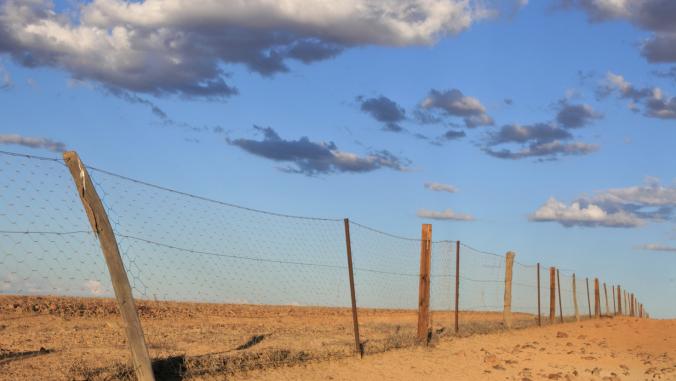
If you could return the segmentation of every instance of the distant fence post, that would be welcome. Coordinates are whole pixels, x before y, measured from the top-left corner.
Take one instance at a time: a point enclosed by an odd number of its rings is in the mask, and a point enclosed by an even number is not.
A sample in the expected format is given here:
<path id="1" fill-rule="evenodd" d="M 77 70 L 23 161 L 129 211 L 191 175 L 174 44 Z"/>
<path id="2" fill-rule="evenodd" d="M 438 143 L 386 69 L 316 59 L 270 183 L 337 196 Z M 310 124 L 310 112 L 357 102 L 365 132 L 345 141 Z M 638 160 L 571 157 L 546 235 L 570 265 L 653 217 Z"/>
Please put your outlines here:
<path id="1" fill-rule="evenodd" d="M 616 301 L 615 298 L 615 286 L 613 285 L 611 286 L 612 290 L 612 294 L 613 308 L 613 316 L 617 315 Z"/>
<path id="2" fill-rule="evenodd" d="M 595 302 L 594 317 L 596 318 L 600 318 L 601 314 L 600 293 L 599 285 L 599 281 L 598 278 L 594 278 L 594 298 Z"/>
<path id="3" fill-rule="evenodd" d="M 577 299 L 576 282 L 576 277 L 574 273 L 573 272 L 572 279 L 572 293 L 574 308 L 576 321 L 579 322 L 580 320 L 579 312 L 579 308 Z"/>
<path id="4" fill-rule="evenodd" d="M 554 323 L 555 319 L 556 309 L 556 297 L 555 290 L 556 282 L 555 278 L 556 274 L 556 270 L 554 267 L 550 267 L 550 308 L 549 319 L 550 323 Z"/>
<path id="5" fill-rule="evenodd" d="M 617 285 L 617 314 L 621 316 L 622 314 L 622 290 L 620 285 Z"/>
<path id="6" fill-rule="evenodd" d="M 541 317 L 541 299 L 540 272 L 540 264 L 538 261 L 537 266 L 537 304 L 538 316 L 537 318 L 538 322 L 538 326 L 542 326 Z"/>
<path id="7" fill-rule="evenodd" d="M 460 242 L 459 239 L 456 243 L 456 257 L 455 280 L 455 315 L 454 328 L 456 335 L 459 331 L 459 284 L 460 252 Z"/>
<path id="8" fill-rule="evenodd" d="M 505 277 L 504 300 L 503 319 L 504 323 L 507 328 L 512 328 L 512 315 L 511 311 L 512 297 L 512 275 L 515 252 L 510 251 L 506 254 L 505 261 Z"/>
<path id="9" fill-rule="evenodd" d="M 71 174 L 85 211 L 92 228 L 99 240 L 110 275 L 112 284 L 124 326 L 131 353 L 136 376 L 139 381 L 155 381 L 151 363 L 140 320 L 134 301 L 132 292 L 112 227 L 110 223 L 103 204 L 98 195 L 86 168 L 75 151 L 70 151 L 63 154 L 64 161 Z"/>
<path id="10" fill-rule="evenodd" d="M 353 323 L 353 328 L 355 343 L 355 353 L 358 353 L 363 358 L 363 348 L 360 341 L 359 327 L 358 318 L 356 296 L 353 271 L 353 264 L 351 247 L 350 228 L 349 219 L 345 217 L 344 222 L 345 234 L 348 268 L 348 272 L 351 296 L 351 303 Z"/>
<path id="11" fill-rule="evenodd" d="M 430 283 L 431 259 L 431 248 L 432 224 L 423 224 L 422 227 L 419 286 L 418 320 L 417 333 L 417 339 L 418 343 L 428 343 L 430 338 Z"/>
<path id="12" fill-rule="evenodd" d="M 591 319 L 592 318 L 591 307 L 590 297 L 589 284 L 589 279 L 587 278 L 585 278 L 586 282 L 586 287 L 588 303 L 589 318 Z"/>
<path id="13" fill-rule="evenodd" d="M 557 282 L 558 296 L 559 304 L 559 308 L 560 322 L 563 323 L 564 319 L 562 307 L 562 297 L 561 293 L 560 276 L 560 272 L 558 268 L 556 271 Z"/>
<path id="14" fill-rule="evenodd" d="M 606 315 L 606 316 L 610 316 L 609 305 L 608 299 L 607 286 L 605 282 L 603 284 L 604 293 L 605 297 Z"/>

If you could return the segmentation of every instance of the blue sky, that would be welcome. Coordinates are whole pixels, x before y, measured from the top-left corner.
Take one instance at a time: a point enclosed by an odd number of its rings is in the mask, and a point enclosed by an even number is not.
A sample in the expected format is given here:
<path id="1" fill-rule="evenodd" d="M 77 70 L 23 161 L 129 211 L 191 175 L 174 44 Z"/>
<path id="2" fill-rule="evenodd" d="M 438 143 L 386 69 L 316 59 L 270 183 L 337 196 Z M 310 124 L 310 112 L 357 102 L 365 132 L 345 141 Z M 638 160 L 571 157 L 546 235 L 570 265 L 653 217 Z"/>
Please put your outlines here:
<path id="1" fill-rule="evenodd" d="M 151 4 L 186 6 L 184 1 L 144 1 L 125 8 L 121 0 L 99 0 L 79 6 L 70 2 L 0 0 L 0 60 L 1 150 L 57 156 L 62 148 L 77 150 L 86 163 L 135 178 L 228 202 L 289 214 L 352 219 L 396 234 L 417 237 L 421 223 L 432 222 L 436 239 L 459 239 L 477 247 L 500 253 L 515 249 L 518 260 L 530 264 L 539 261 L 618 283 L 636 292 L 656 316 L 676 316 L 676 305 L 663 303 L 676 298 L 676 176 L 674 172 L 676 127 L 676 32 L 665 17 L 676 13 L 669 1 L 574 0 L 480 4 L 469 1 L 392 2 L 361 9 L 365 1 L 345 1 L 344 10 L 318 8 L 290 15 L 261 0 L 252 13 L 228 11 L 228 3 L 213 11 L 213 18 L 187 12 L 184 18 Z M 133 54 L 89 40 L 85 32 L 96 29 L 109 37 L 124 29 L 139 33 L 127 41 L 139 44 Z M 246 46 L 263 55 L 277 48 L 287 71 L 257 61 L 226 37 L 237 32 L 251 39 Z M 163 31 L 189 37 L 185 46 L 163 50 L 150 37 Z M 455 192 L 431 191 L 426 182 L 454 186 Z M 438 137 L 450 131 L 463 137 L 442 141 Z M 176 67 L 156 63 L 165 58 L 180 60 Z M 416 115 L 439 119 L 436 123 L 423 123 Z M 280 39 L 279 45 L 265 46 L 271 35 Z M 477 126 L 467 126 L 469 117 L 480 120 Z M 404 131 L 386 131 L 389 122 Z M 419 11 L 408 15 L 403 3 Z"/>

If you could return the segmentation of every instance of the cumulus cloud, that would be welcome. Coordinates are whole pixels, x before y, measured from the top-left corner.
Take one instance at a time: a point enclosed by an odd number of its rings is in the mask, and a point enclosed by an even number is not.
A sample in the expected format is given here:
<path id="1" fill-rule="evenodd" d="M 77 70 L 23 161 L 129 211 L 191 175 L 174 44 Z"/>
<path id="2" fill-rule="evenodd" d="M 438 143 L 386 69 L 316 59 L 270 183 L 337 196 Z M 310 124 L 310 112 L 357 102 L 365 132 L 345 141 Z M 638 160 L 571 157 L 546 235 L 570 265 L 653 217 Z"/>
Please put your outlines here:
<path id="1" fill-rule="evenodd" d="M 480 1 L 464 0 L 416 0 L 394 1 L 353 0 L 334 2 L 293 0 L 281 2 L 265 0 L 235 1 L 191 0 L 149 0 L 134 2 L 122 0 L 95 0 L 64 9 L 56 8 L 52 0 L 5 0 L 0 5 L 0 52 L 10 53 L 18 63 L 28 67 L 45 66 L 61 68 L 77 79 L 96 81 L 106 86 L 155 95 L 173 94 L 187 97 L 224 98 L 239 92 L 231 83 L 224 66 L 243 65 L 252 71 L 266 76 L 289 71 L 289 62 L 296 61 L 307 64 L 331 58 L 352 47 L 364 45 L 403 46 L 432 44 L 442 37 L 462 32 L 479 20 L 493 15 Z"/>
<path id="2" fill-rule="evenodd" d="M 432 191 L 442 192 L 455 193 L 457 192 L 457 188 L 455 186 L 451 185 L 434 182 L 428 182 L 424 184 L 425 188 Z"/>
<path id="3" fill-rule="evenodd" d="M 84 287 L 91 295 L 100 296 L 108 293 L 107 292 L 106 290 L 105 290 L 100 282 L 96 280 L 89 280 L 85 282 Z"/>
<path id="4" fill-rule="evenodd" d="M 45 149 L 54 152 L 63 152 L 67 149 L 64 143 L 41 137 L 27 137 L 16 134 L 6 134 L 4 135 L 0 135 L 0 144 L 13 145 L 18 145 L 36 149 Z"/>
<path id="5" fill-rule="evenodd" d="M 598 150 L 598 146 L 579 142 L 565 142 L 573 139 L 573 135 L 565 129 L 550 123 L 538 123 L 530 125 L 519 125 L 515 124 L 502 126 L 499 130 L 489 133 L 486 140 L 486 144 L 483 148 L 484 152 L 494 157 L 504 159 L 520 159 L 534 157 L 553 159 L 561 156 L 584 155 L 592 153 Z M 518 146 L 518 148 L 495 148 L 505 144 Z"/>
<path id="6" fill-rule="evenodd" d="M 643 105 L 643 114 L 648 117 L 664 119 L 676 119 L 676 97 L 672 97 L 665 95 L 661 89 L 657 87 L 651 87 L 637 88 L 620 75 L 610 72 L 609 71 L 604 82 L 597 91 L 600 96 L 607 96 L 613 93 L 617 93 L 622 98 L 630 100 L 628 107 L 632 110 L 641 112 L 640 105 Z"/>
<path id="7" fill-rule="evenodd" d="M 639 248 L 643 250 L 652 251 L 667 252 L 671 252 L 676 253 L 676 247 L 662 244 L 653 243 L 649 243 L 641 246 Z"/>
<path id="8" fill-rule="evenodd" d="M 365 98 L 360 96 L 356 98 L 359 103 L 362 111 L 372 116 L 376 120 L 383 123 L 384 125 L 383 129 L 387 131 L 400 132 L 404 130 L 401 126 L 400 123 L 406 119 L 406 111 L 400 106 L 397 103 L 382 95 L 376 98 Z"/>
<path id="9" fill-rule="evenodd" d="M 642 0 L 638 1 L 626 0 L 559 0 L 564 7 L 575 7 L 586 11 L 591 21 L 598 22 L 612 20 L 625 20 L 638 27 L 653 33 L 641 46 L 641 54 L 650 62 L 676 62 L 676 22 L 676 3 L 672 0 Z"/>
<path id="10" fill-rule="evenodd" d="M 398 171 L 405 171 L 408 161 L 400 158 L 385 150 L 377 151 L 361 156 L 354 153 L 339 150 L 334 142 L 314 142 L 305 137 L 295 140 L 286 140 L 281 138 L 273 128 L 254 126 L 254 129 L 263 134 L 263 140 L 243 139 L 227 139 L 228 143 L 255 155 L 279 162 L 288 162 L 294 165 L 282 168 L 283 171 L 308 175 L 326 174 L 338 172 L 345 172 L 358 173 L 369 172 L 383 168 L 388 168 Z"/>
<path id="11" fill-rule="evenodd" d="M 599 206 L 594 204 L 577 201 L 567 205 L 551 197 L 546 203 L 529 216 L 530 221 L 548 222 L 554 221 L 559 223 L 566 227 L 577 226 L 635 227 L 645 223 L 637 217 L 623 211 L 608 213 Z"/>
<path id="12" fill-rule="evenodd" d="M 565 100 L 559 102 L 559 110 L 556 116 L 556 120 L 562 127 L 569 128 L 579 128 L 584 127 L 593 121 L 602 117 L 602 113 L 596 112 L 589 104 L 572 104 Z"/>
<path id="13" fill-rule="evenodd" d="M 418 217 L 427 219 L 442 220 L 467 221 L 475 220 L 473 216 L 467 214 L 457 213 L 450 209 L 446 209 L 441 211 L 436 211 L 425 209 L 419 209 L 416 213 Z"/>
<path id="14" fill-rule="evenodd" d="M 660 184 L 659 180 L 652 178 L 648 178 L 643 185 L 623 188 L 614 188 L 598 192 L 591 197 L 581 197 L 567 205 L 552 197 L 529 217 L 533 221 L 553 221 L 558 222 L 565 226 L 598 226 L 621 227 L 635 227 L 643 225 L 651 221 L 660 222 L 671 219 L 676 205 L 676 186 L 665 186 Z"/>
<path id="15" fill-rule="evenodd" d="M 430 113 L 438 113 L 444 116 L 462 117 L 466 127 L 471 128 L 482 126 L 489 126 L 494 124 L 493 120 L 486 112 L 486 110 L 479 100 L 473 97 L 464 95 L 460 90 L 454 89 L 442 91 L 432 89 L 420 104 L 420 109 L 418 113 L 419 119 L 429 121 L 440 120 L 440 117 L 436 115 L 426 115 L 425 112 Z"/>

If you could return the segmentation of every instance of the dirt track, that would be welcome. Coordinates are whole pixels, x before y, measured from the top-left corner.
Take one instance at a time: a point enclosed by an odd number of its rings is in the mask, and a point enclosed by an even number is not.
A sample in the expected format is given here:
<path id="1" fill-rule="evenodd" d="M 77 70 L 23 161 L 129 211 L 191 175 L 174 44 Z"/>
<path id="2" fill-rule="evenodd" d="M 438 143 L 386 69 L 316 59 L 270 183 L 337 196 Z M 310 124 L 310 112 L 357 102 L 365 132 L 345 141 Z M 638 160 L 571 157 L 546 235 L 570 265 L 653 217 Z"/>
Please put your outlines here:
<path id="1" fill-rule="evenodd" d="M 434 312 L 433 317 L 436 349 L 412 349 L 417 314 L 413 311 L 391 310 L 360 310 L 360 323 L 366 356 L 363 361 L 352 360 L 353 343 L 351 313 L 349 309 L 305 307 L 232 305 L 152 302 L 139 302 L 139 308 L 151 355 L 161 379 L 222 379 L 227 378 L 298 379 L 364 379 L 364 373 L 371 379 L 415 379 L 429 373 L 443 379 L 450 372 L 464 379 L 536 379 L 560 372 L 562 379 L 587 379 L 580 364 L 577 378 L 571 378 L 572 369 L 529 362 L 555 362 L 584 361 L 595 364 L 606 359 L 623 359 L 627 366 L 636 367 L 633 357 L 639 349 L 611 345 L 612 329 L 619 329 L 627 339 L 637 331 L 646 349 L 651 340 L 663 340 L 643 333 L 669 328 L 673 331 L 676 326 L 669 322 L 637 322 L 627 319 L 606 319 L 578 324 L 568 324 L 503 333 L 500 313 L 462 313 L 460 338 L 450 333 L 451 316 L 449 312 Z M 0 380 L 40 379 L 79 380 L 131 379 L 127 349 L 115 304 L 112 300 L 84 298 L 46 298 L 2 296 L 0 300 Z M 533 326 L 533 316 L 516 314 L 516 325 L 520 327 Z M 566 333 L 569 338 L 554 338 L 558 331 Z M 607 363 L 602 369 L 613 369 L 620 365 Z M 633 379 L 616 370 L 619 379 Z M 487 335 L 471 335 L 475 333 L 491 333 Z"/>

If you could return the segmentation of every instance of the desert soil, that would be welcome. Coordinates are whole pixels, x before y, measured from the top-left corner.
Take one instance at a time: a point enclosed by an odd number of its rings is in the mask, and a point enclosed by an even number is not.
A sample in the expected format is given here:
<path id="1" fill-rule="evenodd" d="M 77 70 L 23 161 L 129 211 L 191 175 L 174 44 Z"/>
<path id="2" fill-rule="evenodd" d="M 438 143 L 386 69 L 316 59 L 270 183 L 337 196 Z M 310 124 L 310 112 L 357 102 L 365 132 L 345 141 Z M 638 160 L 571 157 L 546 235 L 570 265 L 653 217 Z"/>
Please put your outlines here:
<path id="1" fill-rule="evenodd" d="M 416 311 L 359 309 L 364 359 L 354 359 L 351 311 L 343 308 L 209 304 L 141 301 L 137 303 L 149 348 L 159 380 L 288 379 L 326 380 L 385 379 L 531 380 L 544 379 L 579 380 L 675 380 L 676 322 L 619 318 L 560 324 L 537 328 L 533 316 L 515 313 L 515 328 L 531 328 L 506 331 L 501 323 L 502 315 L 498 313 L 460 312 L 460 335 L 451 333 L 452 314 L 448 311 L 433 312 L 434 339 L 430 348 L 414 347 Z M 110 299 L 0 296 L 0 380 L 132 380 L 126 343 L 115 303 Z"/>

